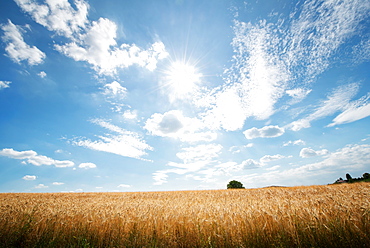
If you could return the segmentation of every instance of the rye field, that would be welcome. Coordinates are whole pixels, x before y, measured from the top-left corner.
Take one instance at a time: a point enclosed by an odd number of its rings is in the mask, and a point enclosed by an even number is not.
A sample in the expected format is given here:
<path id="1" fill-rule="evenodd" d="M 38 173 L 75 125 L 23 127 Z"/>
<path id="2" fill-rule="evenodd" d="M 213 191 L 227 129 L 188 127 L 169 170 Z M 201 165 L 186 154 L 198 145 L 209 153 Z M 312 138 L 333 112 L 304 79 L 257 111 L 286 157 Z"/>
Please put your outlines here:
<path id="1" fill-rule="evenodd" d="M 275 187 L 256 189 L 188 191 L 120 193 L 0 193 L 0 247 L 7 247 L 342 247 L 370 247 L 370 183 L 357 183 L 336 185 L 296 187 Z"/>

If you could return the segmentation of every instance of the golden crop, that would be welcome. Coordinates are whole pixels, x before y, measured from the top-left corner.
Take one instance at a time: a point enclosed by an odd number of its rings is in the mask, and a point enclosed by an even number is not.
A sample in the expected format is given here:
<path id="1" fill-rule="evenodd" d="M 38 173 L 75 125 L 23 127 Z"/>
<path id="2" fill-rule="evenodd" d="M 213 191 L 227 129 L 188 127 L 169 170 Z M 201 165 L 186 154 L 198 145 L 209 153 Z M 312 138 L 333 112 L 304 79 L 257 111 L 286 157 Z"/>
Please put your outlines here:
<path id="1" fill-rule="evenodd" d="M 364 247 L 370 244 L 370 184 L 366 183 L 320 186 L 234 190 L 189 191 L 121 193 L 0 193 L 0 247 L 7 247 Z"/>

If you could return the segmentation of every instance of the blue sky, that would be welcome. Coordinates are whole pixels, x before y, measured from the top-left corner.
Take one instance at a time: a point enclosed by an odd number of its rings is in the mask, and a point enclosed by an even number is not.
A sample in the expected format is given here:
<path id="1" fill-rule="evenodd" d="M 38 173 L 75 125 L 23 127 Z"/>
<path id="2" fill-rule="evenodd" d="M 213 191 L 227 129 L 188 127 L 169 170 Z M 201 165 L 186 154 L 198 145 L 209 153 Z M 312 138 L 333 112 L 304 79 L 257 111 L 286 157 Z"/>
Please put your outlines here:
<path id="1" fill-rule="evenodd" d="M 223 189 L 230 180 L 239 180 L 248 188 L 276 185 L 294 186 L 332 183 L 349 172 L 355 178 L 370 170 L 370 0 L 318 1 L 215 1 L 169 0 L 157 1 L 13 0 L 1 0 L 0 8 L 0 192 L 162 191 L 168 190 Z"/>

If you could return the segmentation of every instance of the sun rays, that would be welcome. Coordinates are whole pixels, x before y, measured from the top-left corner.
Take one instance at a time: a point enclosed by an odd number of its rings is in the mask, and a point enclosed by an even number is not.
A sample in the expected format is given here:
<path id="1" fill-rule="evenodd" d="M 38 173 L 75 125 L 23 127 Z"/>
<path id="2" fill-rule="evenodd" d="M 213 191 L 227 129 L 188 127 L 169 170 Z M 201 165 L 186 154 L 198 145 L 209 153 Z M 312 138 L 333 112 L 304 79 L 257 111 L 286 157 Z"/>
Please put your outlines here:
<path id="1" fill-rule="evenodd" d="M 177 99 L 183 99 L 188 97 L 192 93 L 197 90 L 201 81 L 202 74 L 198 72 L 195 66 L 189 63 L 181 61 L 173 61 L 165 72 L 164 81 L 164 88 L 169 91 L 167 92 L 171 100 Z"/>

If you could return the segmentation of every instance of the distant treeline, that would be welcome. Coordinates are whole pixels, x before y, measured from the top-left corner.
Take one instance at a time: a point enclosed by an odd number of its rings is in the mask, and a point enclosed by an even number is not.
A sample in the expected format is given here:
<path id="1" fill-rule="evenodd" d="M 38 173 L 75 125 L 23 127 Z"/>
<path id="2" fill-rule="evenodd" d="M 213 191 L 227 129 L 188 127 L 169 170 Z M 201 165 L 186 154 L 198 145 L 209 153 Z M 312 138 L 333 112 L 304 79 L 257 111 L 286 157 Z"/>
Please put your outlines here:
<path id="1" fill-rule="evenodd" d="M 352 178 L 352 176 L 348 173 L 346 174 L 346 178 L 345 180 L 341 178 L 337 179 L 334 183 L 334 184 L 347 183 L 364 182 L 370 182 L 370 174 L 368 173 L 364 173 L 362 177 L 356 178 Z"/>

